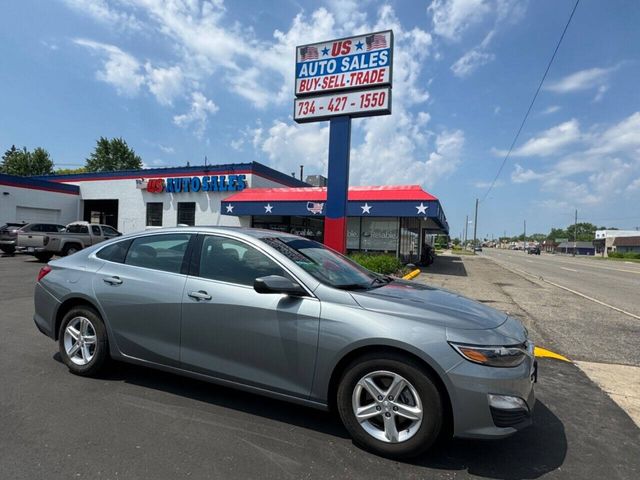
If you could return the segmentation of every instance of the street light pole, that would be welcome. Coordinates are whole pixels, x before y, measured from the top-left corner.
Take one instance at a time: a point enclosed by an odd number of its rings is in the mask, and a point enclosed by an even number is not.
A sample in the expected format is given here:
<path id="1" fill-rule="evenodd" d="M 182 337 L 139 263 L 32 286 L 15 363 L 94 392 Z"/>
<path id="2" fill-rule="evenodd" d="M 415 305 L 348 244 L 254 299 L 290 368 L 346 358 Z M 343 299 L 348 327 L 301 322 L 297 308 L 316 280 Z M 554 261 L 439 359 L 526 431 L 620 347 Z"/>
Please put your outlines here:
<path id="1" fill-rule="evenodd" d="M 465 224 L 464 235 L 464 239 L 463 248 L 466 248 L 467 239 L 468 223 L 469 223 L 468 218 L 468 214 L 466 217 Z"/>
<path id="2" fill-rule="evenodd" d="M 573 255 L 575 258 L 577 246 L 577 218 L 578 212 L 576 208 L 575 210 L 574 230 L 574 242 Z"/>

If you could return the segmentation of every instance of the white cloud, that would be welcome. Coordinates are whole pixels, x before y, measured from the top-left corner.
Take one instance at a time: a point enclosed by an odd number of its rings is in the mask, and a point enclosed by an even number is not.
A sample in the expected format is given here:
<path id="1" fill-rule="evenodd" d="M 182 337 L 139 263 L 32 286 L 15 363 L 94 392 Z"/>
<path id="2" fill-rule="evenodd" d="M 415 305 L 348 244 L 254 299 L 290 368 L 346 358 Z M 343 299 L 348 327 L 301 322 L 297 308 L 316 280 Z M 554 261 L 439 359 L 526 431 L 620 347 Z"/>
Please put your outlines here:
<path id="1" fill-rule="evenodd" d="M 194 126 L 194 134 L 201 139 L 206 128 L 208 116 L 217 112 L 218 108 L 213 101 L 207 99 L 205 95 L 200 92 L 192 92 L 192 100 L 189 112 L 179 115 L 174 116 L 173 120 L 176 125 L 181 127 Z"/>
<path id="2" fill-rule="evenodd" d="M 111 7 L 106 0 L 62 0 L 68 7 L 84 15 L 86 15 L 106 25 L 120 29 L 142 30 L 142 23 L 131 13 L 126 12 L 122 10 L 117 10 Z"/>
<path id="3" fill-rule="evenodd" d="M 162 151 L 167 154 L 171 154 L 175 153 L 175 149 L 174 148 L 169 146 L 165 146 L 161 144 L 158 144 L 158 148 Z"/>
<path id="4" fill-rule="evenodd" d="M 545 109 L 541 112 L 541 115 L 548 115 L 556 112 L 560 110 L 561 108 L 560 106 L 556 105 L 551 105 Z"/>
<path id="5" fill-rule="evenodd" d="M 530 139 L 521 147 L 513 150 L 511 154 L 513 156 L 527 157 L 532 156 L 548 156 L 556 154 L 565 147 L 579 141 L 583 135 L 580 132 L 578 120 L 573 119 L 553 127 Z M 504 156 L 507 152 L 503 150 L 494 150 L 497 155 Z"/>
<path id="6" fill-rule="evenodd" d="M 490 181 L 477 181 L 472 184 L 477 188 L 480 189 L 486 189 L 492 186 L 492 182 Z M 504 181 L 500 180 L 496 180 L 496 181 L 493 185 L 494 188 L 501 187 L 505 185 Z"/>
<path id="7" fill-rule="evenodd" d="M 586 90 L 600 87 L 607 84 L 610 74 L 616 68 L 597 68 L 586 69 L 576 72 L 556 81 L 548 83 L 543 89 L 557 93 L 567 93 Z"/>
<path id="8" fill-rule="evenodd" d="M 85 39 L 75 39 L 74 43 L 87 48 L 106 57 L 103 68 L 96 73 L 96 78 L 115 87 L 119 94 L 127 96 L 133 96 L 138 93 L 145 80 L 141 70 L 141 66 L 135 57 L 123 51 L 116 46 Z"/>
<path id="9" fill-rule="evenodd" d="M 184 91 L 184 76 L 181 67 L 177 65 L 172 67 L 164 68 L 154 68 L 148 61 L 145 65 L 147 87 L 156 98 L 161 105 L 172 105 L 175 98 L 182 95 Z"/>
<path id="10" fill-rule="evenodd" d="M 461 77 L 466 77 L 480 67 L 494 60 L 496 55 L 488 53 L 477 48 L 474 48 L 466 53 L 455 62 L 451 67 L 451 69 L 456 76 Z"/>
<path id="11" fill-rule="evenodd" d="M 566 155 L 562 156 L 546 169 L 535 171 L 516 164 L 511 176 L 512 183 L 522 183 L 537 180 L 541 182 L 541 188 L 549 196 L 548 200 L 558 204 L 594 206 L 602 204 L 604 199 L 614 198 L 623 194 L 634 194 L 640 186 L 640 112 L 636 112 L 613 125 L 605 126 L 597 125 L 591 128 L 588 134 L 581 135 L 581 147 Z M 540 154 L 554 149 L 547 144 L 539 144 Z M 563 130 L 578 132 L 577 123 L 575 128 L 571 127 Z M 535 139 L 541 139 L 545 135 L 540 135 Z"/>
<path id="12" fill-rule="evenodd" d="M 444 37 L 449 40 L 456 41 L 460 39 L 462 33 L 471 26 L 480 22 L 490 13 L 491 9 L 489 1 L 481 0 L 433 0 L 428 9 L 432 16 L 434 31 L 437 35 Z"/>
<path id="13" fill-rule="evenodd" d="M 524 169 L 520 164 L 515 164 L 514 169 L 511 175 L 511 179 L 513 183 L 526 183 L 530 181 L 539 179 L 545 176 L 530 169 Z"/>

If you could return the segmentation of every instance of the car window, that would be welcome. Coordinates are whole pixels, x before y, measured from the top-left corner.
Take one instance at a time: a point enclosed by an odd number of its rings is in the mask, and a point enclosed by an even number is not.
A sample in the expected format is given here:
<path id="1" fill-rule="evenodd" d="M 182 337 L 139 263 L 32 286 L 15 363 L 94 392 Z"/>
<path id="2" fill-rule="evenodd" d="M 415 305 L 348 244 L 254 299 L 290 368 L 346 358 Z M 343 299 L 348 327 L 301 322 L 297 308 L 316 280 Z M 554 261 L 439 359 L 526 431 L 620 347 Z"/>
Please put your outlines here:
<path id="1" fill-rule="evenodd" d="M 130 240 L 126 240 L 109 245 L 103 248 L 96 253 L 96 256 L 101 259 L 119 263 L 124 263 L 126 256 L 127 252 L 132 241 Z"/>
<path id="2" fill-rule="evenodd" d="M 96 225 L 92 225 L 91 228 L 92 234 L 95 236 L 99 236 L 101 235 L 101 231 L 99 226 Z"/>
<path id="3" fill-rule="evenodd" d="M 88 234 L 89 232 L 88 227 L 85 225 L 69 225 L 66 230 L 68 232 L 66 233 L 83 234 Z"/>
<path id="4" fill-rule="evenodd" d="M 119 232 L 113 228 L 109 226 L 102 226 L 102 230 L 105 236 L 115 236 L 119 235 Z"/>
<path id="5" fill-rule="evenodd" d="M 280 266 L 260 251 L 249 245 L 239 241 L 223 237 L 210 235 L 204 238 L 200 255 L 199 270 L 200 277 L 243 285 L 253 286 L 254 280 L 260 277 L 272 275 L 277 275 L 291 278 Z"/>
<path id="6" fill-rule="evenodd" d="M 30 232 L 40 232 L 44 231 L 43 229 L 43 225 L 41 224 L 33 224 L 26 228 L 25 231 Z"/>
<path id="7" fill-rule="evenodd" d="M 183 260 L 191 235 L 189 234 L 165 234 L 140 237 L 133 240 L 126 256 L 125 264 L 137 266 L 176 273 L 180 273 Z"/>

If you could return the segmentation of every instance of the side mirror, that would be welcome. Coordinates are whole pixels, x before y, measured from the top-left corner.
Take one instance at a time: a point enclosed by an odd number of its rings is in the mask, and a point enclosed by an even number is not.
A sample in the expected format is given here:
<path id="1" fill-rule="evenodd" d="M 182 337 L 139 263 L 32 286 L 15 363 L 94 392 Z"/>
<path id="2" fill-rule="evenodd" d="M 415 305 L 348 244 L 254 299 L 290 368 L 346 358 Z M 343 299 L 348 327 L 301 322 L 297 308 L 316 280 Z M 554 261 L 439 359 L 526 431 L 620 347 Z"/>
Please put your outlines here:
<path id="1" fill-rule="evenodd" d="M 306 291 L 299 284 L 295 283 L 289 279 L 278 275 L 271 275 L 269 276 L 261 277 L 254 279 L 254 290 L 259 293 L 264 294 L 286 294 L 290 296 L 306 296 Z"/>

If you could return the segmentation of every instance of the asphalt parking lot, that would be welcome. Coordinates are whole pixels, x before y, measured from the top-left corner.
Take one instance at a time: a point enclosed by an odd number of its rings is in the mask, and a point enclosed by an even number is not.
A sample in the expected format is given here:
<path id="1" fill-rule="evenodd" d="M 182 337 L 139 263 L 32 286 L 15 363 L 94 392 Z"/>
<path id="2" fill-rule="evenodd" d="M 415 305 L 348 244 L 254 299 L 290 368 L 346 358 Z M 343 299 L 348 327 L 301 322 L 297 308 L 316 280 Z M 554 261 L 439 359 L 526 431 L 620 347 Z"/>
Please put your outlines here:
<path id="1" fill-rule="evenodd" d="M 534 426 L 508 439 L 488 442 L 454 440 L 439 446 L 428 454 L 407 463 L 383 459 L 355 448 L 337 418 L 330 414 L 144 368 L 114 363 L 101 378 L 88 379 L 70 375 L 57 356 L 57 344 L 38 332 L 32 321 L 32 287 L 41 264 L 26 256 L 0 257 L 0 381 L 0 478 L 13 479 L 122 478 L 126 479 L 225 478 L 398 478 L 585 479 L 589 478 L 640 479 L 640 430 L 622 410 L 574 364 L 541 358 Z"/>

